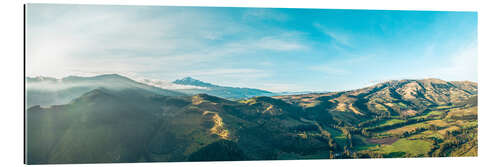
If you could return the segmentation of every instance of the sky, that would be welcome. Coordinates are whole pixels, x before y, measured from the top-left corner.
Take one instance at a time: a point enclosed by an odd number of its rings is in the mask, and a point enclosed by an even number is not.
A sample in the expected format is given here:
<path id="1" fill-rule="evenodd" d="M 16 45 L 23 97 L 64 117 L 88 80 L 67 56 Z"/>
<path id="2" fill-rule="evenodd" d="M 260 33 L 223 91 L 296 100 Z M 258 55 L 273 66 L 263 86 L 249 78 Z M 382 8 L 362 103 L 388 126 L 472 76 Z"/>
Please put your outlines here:
<path id="1" fill-rule="evenodd" d="M 435 78 L 451 81 L 462 80 L 477 81 L 477 12 L 409 11 L 314 9 L 262 8 L 171 7 L 163 6 L 127 6 L 28 4 L 26 10 L 26 76 L 46 76 L 60 78 L 71 75 L 89 76 L 114 73 L 136 78 L 144 78 L 171 81 L 189 76 L 210 83 L 227 86 L 258 88 L 275 92 L 288 91 L 337 91 L 354 89 L 389 80 Z"/>

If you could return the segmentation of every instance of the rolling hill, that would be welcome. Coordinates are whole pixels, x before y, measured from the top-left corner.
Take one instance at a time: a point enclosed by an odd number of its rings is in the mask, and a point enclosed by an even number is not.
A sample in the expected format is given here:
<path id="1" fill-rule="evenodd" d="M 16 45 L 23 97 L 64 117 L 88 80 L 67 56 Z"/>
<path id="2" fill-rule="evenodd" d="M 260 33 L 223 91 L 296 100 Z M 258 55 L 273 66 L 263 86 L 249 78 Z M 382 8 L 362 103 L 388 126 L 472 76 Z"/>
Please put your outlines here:
<path id="1" fill-rule="evenodd" d="M 240 159 L 276 159 L 279 152 L 316 153 L 318 149 L 329 150 L 320 135 L 307 140 L 300 140 L 293 130 L 316 125 L 300 120 L 292 114 L 285 111 L 279 115 L 258 111 L 261 107 L 249 107 L 243 103 L 235 102 L 204 94 L 197 95 L 190 97 L 171 97 L 158 95 L 139 89 L 128 89 L 116 91 L 100 88 L 91 91 L 75 99 L 68 104 L 48 107 L 33 106 L 27 112 L 27 133 L 28 164 L 60 163 L 130 162 L 151 161 L 223 160 L 233 159 L 235 155 Z M 222 148 L 230 151 L 237 151 L 237 155 L 230 153 L 218 153 Z M 316 129 L 307 129 L 311 133 L 318 133 Z M 288 142 L 299 142 L 294 145 Z M 214 153 L 218 157 L 211 157 Z"/>
<path id="2" fill-rule="evenodd" d="M 111 89 L 104 87 L 98 87 L 83 93 L 66 104 L 47 106 L 36 105 L 27 109 L 27 164 L 132 162 L 197 161 L 230 160 L 318 159 L 339 158 L 457 156 L 477 156 L 477 83 L 469 82 L 450 82 L 434 79 L 390 81 L 351 91 L 267 97 L 259 96 L 237 100 L 232 100 L 203 93 L 189 96 L 181 96 L 152 91 L 149 87 L 128 86 L 121 89 Z M 196 86 L 217 87 L 207 83 L 192 81 Z M 116 85 L 121 85 L 119 80 L 114 80 Z"/>
<path id="3" fill-rule="evenodd" d="M 448 82 L 437 79 L 424 79 L 420 80 L 395 80 L 377 84 L 373 86 L 355 90 L 342 92 L 322 93 L 306 94 L 302 95 L 280 96 L 273 97 L 284 101 L 301 106 L 306 110 L 318 111 L 319 110 L 328 111 L 333 118 L 346 123 L 353 124 L 365 119 L 369 119 L 378 116 L 414 116 L 423 112 L 432 107 L 454 105 L 461 103 L 472 97 L 477 95 L 477 83 L 465 81 L 459 82 L 460 81 Z"/>
<path id="4" fill-rule="evenodd" d="M 29 107 L 37 105 L 47 106 L 65 104 L 89 91 L 100 87 L 114 90 L 130 88 L 137 88 L 152 92 L 160 95 L 173 96 L 184 96 L 185 94 L 171 90 L 163 89 L 141 83 L 120 75 L 114 74 L 107 74 L 91 77 L 69 76 L 61 79 L 57 79 L 48 77 L 26 77 L 26 106 Z"/>

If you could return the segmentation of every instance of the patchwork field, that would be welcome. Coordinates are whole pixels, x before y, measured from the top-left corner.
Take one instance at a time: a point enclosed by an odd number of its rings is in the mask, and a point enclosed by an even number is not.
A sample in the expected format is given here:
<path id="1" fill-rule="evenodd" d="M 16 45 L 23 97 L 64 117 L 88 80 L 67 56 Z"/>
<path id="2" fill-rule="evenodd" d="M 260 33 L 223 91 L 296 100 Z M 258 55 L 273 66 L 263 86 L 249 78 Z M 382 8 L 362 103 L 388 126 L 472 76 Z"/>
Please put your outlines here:
<path id="1" fill-rule="evenodd" d="M 384 119 L 374 123 L 365 129 L 376 129 L 369 135 L 359 136 L 364 139 L 354 150 L 359 156 L 378 157 L 411 157 L 434 156 L 473 156 L 477 155 L 477 139 L 477 106 L 471 107 L 454 107 L 448 106 L 444 107 L 440 106 L 435 108 L 436 110 L 430 111 L 422 115 L 413 117 L 406 120 L 395 118 Z M 417 119 L 422 119 L 419 121 L 413 121 L 413 123 L 407 123 Z M 379 128 L 381 127 L 389 127 L 387 128 Z"/>
<path id="2" fill-rule="evenodd" d="M 477 85 L 467 82 L 453 83 L 433 79 L 392 81 L 365 88 L 350 91 L 277 96 L 260 96 L 235 100 L 204 94 L 172 96 L 171 92 L 148 87 L 119 76 L 106 76 L 110 81 L 123 80 L 129 85 L 142 86 L 123 89 L 98 88 L 86 93 L 64 105 L 41 106 L 37 105 L 28 109 L 27 114 L 27 152 L 28 164 L 119 162 L 208 161 L 227 160 L 326 159 L 416 157 L 476 156 L 478 147 L 477 136 Z"/>

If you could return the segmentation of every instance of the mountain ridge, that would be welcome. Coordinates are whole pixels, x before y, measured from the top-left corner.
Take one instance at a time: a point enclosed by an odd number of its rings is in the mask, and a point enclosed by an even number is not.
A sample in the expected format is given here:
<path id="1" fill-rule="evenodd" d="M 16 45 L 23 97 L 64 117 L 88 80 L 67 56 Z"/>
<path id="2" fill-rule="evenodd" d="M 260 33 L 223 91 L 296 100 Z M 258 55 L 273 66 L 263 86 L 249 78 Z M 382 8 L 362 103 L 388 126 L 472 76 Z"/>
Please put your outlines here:
<path id="1" fill-rule="evenodd" d="M 188 85 L 204 87 L 219 87 L 221 86 L 211 84 L 211 83 L 204 82 L 200 80 L 198 80 L 188 76 L 189 77 L 187 77 L 173 81 L 172 83 L 184 85 Z"/>
<path id="2" fill-rule="evenodd" d="M 474 154 L 474 134 L 474 128 L 477 124 L 477 83 L 424 80 L 399 80 L 375 85 L 350 91 L 279 96 L 258 96 L 237 100 L 228 99 L 203 93 L 186 96 L 165 96 L 141 88 L 113 89 L 98 87 L 84 93 L 69 103 L 50 107 L 32 106 L 27 111 L 28 164 L 67 163 L 138 162 L 208 160 L 266 160 L 279 159 L 385 157 L 423 156 L 421 152 L 416 153 L 405 149 L 403 153 L 383 152 L 372 144 L 382 144 L 381 149 L 393 143 L 410 142 L 418 140 L 420 146 L 433 147 L 425 155 L 447 155 L 450 151 L 462 154 Z M 447 148 L 454 143 L 446 133 L 455 134 L 470 133 L 461 137 L 471 141 L 470 145 L 455 143 L 456 147 Z M 439 136 L 439 140 L 425 138 L 409 139 L 413 135 L 422 135 L 422 130 Z M 421 124 L 427 125 L 416 129 L 411 127 Z M 464 128 L 457 132 L 456 126 L 463 126 Z M 403 133 L 400 128 L 410 129 Z M 397 122 L 385 125 L 389 121 Z"/>
<path id="3" fill-rule="evenodd" d="M 65 104 L 89 91 L 99 88 L 105 88 L 114 90 L 121 89 L 142 89 L 162 95 L 175 96 L 185 96 L 186 94 L 179 92 L 160 88 L 148 85 L 117 74 L 106 74 L 104 75 L 99 75 L 90 77 L 74 76 L 70 76 L 59 79 L 48 77 L 34 77 L 36 78 L 28 77 L 26 79 L 26 94 L 27 102 L 26 106 L 29 107 L 35 105 L 40 105 L 44 106 Z"/>
<path id="4" fill-rule="evenodd" d="M 219 96 L 225 98 L 234 99 L 249 98 L 257 96 L 263 96 L 275 94 L 275 93 L 268 91 L 260 89 L 250 88 L 235 87 L 225 86 L 221 86 L 205 82 L 195 79 L 191 77 L 184 77 L 186 78 L 179 79 L 172 82 L 172 83 L 182 85 L 194 86 L 203 88 L 207 89 L 190 88 L 192 89 L 184 89 L 178 90 L 187 94 L 198 94 L 202 93 L 209 94 L 215 96 Z"/>

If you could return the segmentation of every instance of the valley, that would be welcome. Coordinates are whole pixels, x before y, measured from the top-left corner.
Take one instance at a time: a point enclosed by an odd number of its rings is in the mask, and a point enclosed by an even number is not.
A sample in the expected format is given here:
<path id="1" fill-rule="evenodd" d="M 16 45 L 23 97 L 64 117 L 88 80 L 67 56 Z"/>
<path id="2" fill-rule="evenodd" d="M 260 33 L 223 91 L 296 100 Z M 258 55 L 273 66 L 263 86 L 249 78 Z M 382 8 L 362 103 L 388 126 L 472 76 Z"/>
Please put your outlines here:
<path id="1" fill-rule="evenodd" d="M 293 95 L 255 96 L 240 99 L 218 97 L 212 94 L 203 93 L 199 94 L 179 93 L 174 90 L 166 90 L 141 84 L 124 84 L 120 89 L 96 86 L 66 103 L 46 106 L 37 105 L 27 108 L 27 155 L 29 164 L 99 163 L 118 162 L 212 161 L 243 160 L 271 160 L 363 158 L 424 157 L 477 156 L 477 83 L 465 81 L 455 81 L 449 82 L 437 79 L 425 79 L 421 80 L 401 80 L 384 82 L 368 87 L 349 91 Z M 33 99 L 41 97 L 31 97 L 29 93 L 27 99 Z M 112 80 L 119 83 L 127 80 Z"/>

